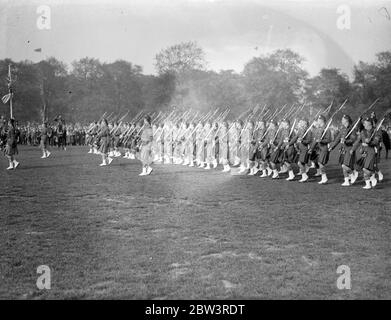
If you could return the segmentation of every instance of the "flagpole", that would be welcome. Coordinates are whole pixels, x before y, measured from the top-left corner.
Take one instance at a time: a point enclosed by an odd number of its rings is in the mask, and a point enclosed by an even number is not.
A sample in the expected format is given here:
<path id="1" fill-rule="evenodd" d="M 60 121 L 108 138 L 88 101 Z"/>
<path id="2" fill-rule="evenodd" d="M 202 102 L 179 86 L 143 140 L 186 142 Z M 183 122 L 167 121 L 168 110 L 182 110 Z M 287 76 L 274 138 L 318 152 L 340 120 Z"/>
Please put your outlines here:
<path id="1" fill-rule="evenodd" d="M 12 87 L 11 70 L 11 66 L 9 63 L 9 87 L 10 101 L 9 99 L 10 103 L 10 118 L 13 119 L 13 111 L 12 100 L 13 96 L 12 91 Z"/>
<path id="2" fill-rule="evenodd" d="M 11 93 L 10 100 L 10 118 L 13 119 L 13 112 L 12 99 L 12 95 Z"/>

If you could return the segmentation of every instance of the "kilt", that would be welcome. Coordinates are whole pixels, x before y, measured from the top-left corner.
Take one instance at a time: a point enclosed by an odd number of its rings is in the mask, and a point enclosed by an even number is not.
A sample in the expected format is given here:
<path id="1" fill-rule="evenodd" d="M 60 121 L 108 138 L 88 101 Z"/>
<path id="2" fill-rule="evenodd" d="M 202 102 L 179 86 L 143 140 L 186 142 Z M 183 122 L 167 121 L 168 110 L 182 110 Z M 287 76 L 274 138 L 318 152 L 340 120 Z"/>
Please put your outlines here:
<path id="1" fill-rule="evenodd" d="M 250 148 L 249 143 L 243 143 L 242 141 L 240 152 L 240 158 L 242 163 L 246 163 L 244 162 L 248 161 L 250 152 L 249 151 Z"/>
<path id="2" fill-rule="evenodd" d="M 140 159 L 144 166 L 145 165 L 150 165 L 152 162 L 152 146 L 151 142 L 141 146 L 140 157 Z"/>
<path id="3" fill-rule="evenodd" d="M 270 158 L 270 162 L 273 163 L 278 163 L 282 152 L 280 149 L 278 149 L 276 150 L 271 152 Z"/>
<path id="4" fill-rule="evenodd" d="M 4 152 L 6 156 L 13 156 L 17 154 L 18 154 L 17 144 L 13 144 L 13 145 L 6 144 L 6 146 Z"/>
<path id="5" fill-rule="evenodd" d="M 296 146 L 292 145 L 288 147 L 288 148 L 284 153 L 284 161 L 288 162 L 289 163 L 294 163 L 296 159 L 297 152 L 295 147 Z"/>
<path id="6" fill-rule="evenodd" d="M 340 152 L 339 163 L 340 165 L 344 165 L 349 168 L 352 169 L 354 168 L 354 165 L 356 161 L 355 153 L 353 151 L 353 154 L 350 154 L 350 149 L 351 151 L 352 147 L 348 147 L 344 146 L 346 147 L 341 148 Z"/>
<path id="7" fill-rule="evenodd" d="M 373 148 L 366 148 L 363 153 L 362 153 L 360 158 L 357 162 L 357 163 L 361 168 L 366 169 L 370 171 L 375 171 L 377 167 L 377 154 Z"/>
<path id="8" fill-rule="evenodd" d="M 303 164 L 307 164 L 310 158 L 310 155 L 308 151 L 308 146 L 301 144 L 299 145 L 299 149 L 298 162 L 299 162 Z"/>
<path id="9" fill-rule="evenodd" d="M 215 146 L 210 142 L 208 142 L 205 148 L 206 150 L 206 161 L 211 162 L 215 159 Z"/>
<path id="10" fill-rule="evenodd" d="M 228 160 L 229 158 L 229 153 L 228 142 L 226 141 L 222 141 L 224 142 L 220 142 L 219 147 L 219 158 L 223 160 Z"/>
<path id="11" fill-rule="evenodd" d="M 215 158 L 215 159 L 219 159 L 220 158 L 219 154 L 220 156 L 220 144 L 218 140 L 215 140 L 215 145 L 214 149 L 215 155 L 214 154 Z"/>
<path id="12" fill-rule="evenodd" d="M 198 140 L 196 143 L 196 156 L 197 160 L 201 161 L 205 161 L 204 148 L 204 141 L 202 140 Z"/>
<path id="13" fill-rule="evenodd" d="M 110 143 L 110 139 L 107 137 L 102 137 L 100 141 L 100 144 L 99 151 L 104 154 L 107 154 L 109 150 Z"/>
<path id="14" fill-rule="evenodd" d="M 48 141 L 48 139 L 46 135 L 42 135 L 44 136 L 41 136 L 40 144 L 41 148 L 46 149 Z"/>
<path id="15" fill-rule="evenodd" d="M 228 150 L 229 154 L 229 158 L 231 162 L 235 162 L 236 158 L 238 155 L 238 148 L 239 144 L 235 141 L 230 141 L 229 144 L 229 148 Z"/>
<path id="16" fill-rule="evenodd" d="M 115 136 L 114 139 L 114 147 L 117 148 L 120 146 L 119 140 L 120 142 L 120 137 L 119 136 Z"/>
<path id="17" fill-rule="evenodd" d="M 270 148 L 267 146 L 265 146 L 265 147 L 261 149 L 260 153 L 260 157 L 262 161 L 264 161 L 268 160 L 269 156 L 270 156 L 269 151 Z"/>
<path id="18" fill-rule="evenodd" d="M 255 161 L 256 157 L 258 152 L 257 147 L 255 144 L 250 144 L 249 151 L 249 160 L 251 161 Z"/>
<path id="19" fill-rule="evenodd" d="M 178 158 L 182 156 L 181 151 L 182 153 L 182 142 L 180 141 L 178 141 L 173 143 L 173 155 L 174 157 L 178 157 Z"/>
<path id="20" fill-rule="evenodd" d="M 329 159 L 329 155 L 328 146 L 326 145 L 324 146 L 318 146 L 313 152 L 313 157 L 311 157 L 311 160 L 320 164 L 325 165 L 328 163 Z"/>
<path id="21" fill-rule="evenodd" d="M 357 171 L 361 171 L 363 167 L 364 159 L 362 157 L 363 149 L 364 148 L 360 147 L 356 150 L 355 155 L 355 160 L 356 160 L 354 165 L 354 169 Z"/>

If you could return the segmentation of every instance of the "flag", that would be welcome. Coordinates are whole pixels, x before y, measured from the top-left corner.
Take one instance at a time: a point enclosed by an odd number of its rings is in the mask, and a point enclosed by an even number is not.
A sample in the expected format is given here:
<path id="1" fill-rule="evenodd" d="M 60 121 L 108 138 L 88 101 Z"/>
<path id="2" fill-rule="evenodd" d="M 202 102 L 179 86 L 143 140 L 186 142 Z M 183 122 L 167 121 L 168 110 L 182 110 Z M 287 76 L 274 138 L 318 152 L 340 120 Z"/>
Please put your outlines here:
<path id="1" fill-rule="evenodd" d="M 5 105 L 10 99 L 12 94 L 10 93 L 7 94 L 2 97 L 2 101 Z"/>

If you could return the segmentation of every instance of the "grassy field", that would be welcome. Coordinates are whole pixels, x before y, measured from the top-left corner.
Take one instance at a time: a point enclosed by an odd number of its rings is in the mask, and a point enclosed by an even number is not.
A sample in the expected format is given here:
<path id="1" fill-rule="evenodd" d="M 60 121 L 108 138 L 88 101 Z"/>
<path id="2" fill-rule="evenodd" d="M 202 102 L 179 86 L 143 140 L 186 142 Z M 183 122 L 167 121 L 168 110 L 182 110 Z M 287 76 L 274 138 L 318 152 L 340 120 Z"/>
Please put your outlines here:
<path id="1" fill-rule="evenodd" d="M 329 183 L 323 187 L 312 181 L 305 184 L 237 175 L 172 165 L 155 165 L 153 175 L 139 178 L 140 164 L 137 160 L 115 159 L 110 167 L 99 168 L 100 156 L 87 154 L 87 148 L 73 147 L 64 152 L 54 150 L 50 159 L 40 159 L 41 154 L 38 148 L 21 146 L 19 159 L 22 164 L 16 171 L 6 172 L 7 161 L 2 156 L 0 176 L 0 298 L 31 299 L 105 299 L 109 298 L 132 299 L 267 299 L 334 299 L 391 298 L 391 218 L 390 213 L 391 159 L 380 163 L 386 178 L 373 190 L 363 190 L 361 180 L 354 186 L 347 188 L 341 187 L 342 174 L 333 155 L 329 169 Z M 36 286 L 38 265 L 49 265 L 52 274 L 51 289 L 39 291 Z M 338 265 L 348 265 L 351 271 L 351 290 L 339 290 L 336 285 L 338 276 L 336 272 Z"/>

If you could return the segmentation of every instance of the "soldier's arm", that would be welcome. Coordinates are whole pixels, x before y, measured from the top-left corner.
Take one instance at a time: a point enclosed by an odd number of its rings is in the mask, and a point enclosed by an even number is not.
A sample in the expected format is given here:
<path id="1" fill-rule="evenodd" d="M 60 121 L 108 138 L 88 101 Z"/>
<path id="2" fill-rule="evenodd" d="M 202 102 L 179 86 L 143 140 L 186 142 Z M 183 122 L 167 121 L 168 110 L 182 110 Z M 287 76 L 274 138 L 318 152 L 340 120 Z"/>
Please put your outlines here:
<path id="1" fill-rule="evenodd" d="M 348 146 L 352 146 L 355 142 L 357 140 L 357 136 L 355 132 L 352 132 L 349 136 L 345 141 L 345 144 Z"/>
<path id="2" fill-rule="evenodd" d="M 321 144 L 325 145 L 331 142 L 332 140 L 331 133 L 329 129 L 328 129 L 325 134 L 323 138 L 320 140 L 320 144 Z"/>
<path id="3" fill-rule="evenodd" d="M 351 154 L 352 153 L 357 150 L 358 146 L 359 146 L 362 139 L 362 137 L 360 133 L 357 137 L 356 141 L 355 141 L 351 150 Z"/>

